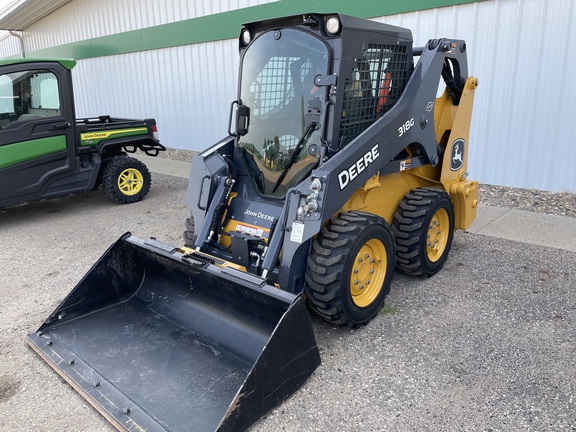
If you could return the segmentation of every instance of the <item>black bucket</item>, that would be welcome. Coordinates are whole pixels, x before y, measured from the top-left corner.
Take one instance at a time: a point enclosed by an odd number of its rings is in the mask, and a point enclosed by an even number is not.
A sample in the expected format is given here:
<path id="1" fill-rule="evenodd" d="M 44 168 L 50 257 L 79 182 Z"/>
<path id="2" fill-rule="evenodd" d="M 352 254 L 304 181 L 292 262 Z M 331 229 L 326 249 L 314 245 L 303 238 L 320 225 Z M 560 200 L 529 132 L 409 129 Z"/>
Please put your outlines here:
<path id="1" fill-rule="evenodd" d="M 153 240 L 144 241 L 127 234 L 114 243 L 43 325 L 27 338 L 27 343 L 102 414 L 121 431 L 243 431 L 300 387 L 320 363 L 319 353 L 303 298 L 267 285 L 262 279 L 216 262 L 184 254 L 179 250 Z"/>

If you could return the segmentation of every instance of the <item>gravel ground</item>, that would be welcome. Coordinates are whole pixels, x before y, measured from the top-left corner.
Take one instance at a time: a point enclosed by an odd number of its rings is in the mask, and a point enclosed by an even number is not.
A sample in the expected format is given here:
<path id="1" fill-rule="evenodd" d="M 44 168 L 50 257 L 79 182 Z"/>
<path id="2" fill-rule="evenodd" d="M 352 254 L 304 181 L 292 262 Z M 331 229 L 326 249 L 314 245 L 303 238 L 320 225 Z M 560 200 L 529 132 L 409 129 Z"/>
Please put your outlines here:
<path id="1" fill-rule="evenodd" d="M 181 161 L 189 162 L 194 154 L 198 153 L 197 152 L 189 150 L 167 148 L 167 150 L 163 152 L 160 152 L 158 156 L 163 158 Z"/>
<path id="2" fill-rule="evenodd" d="M 566 192 L 562 193 L 558 193 L 505 187 L 488 185 L 480 185 L 479 190 L 479 200 L 482 204 L 499 207 L 515 208 L 521 210 L 576 218 L 576 194 Z"/>
<path id="3" fill-rule="evenodd" d="M 368 325 L 356 331 L 335 328 L 315 319 L 314 326 L 324 362 L 301 390 L 254 428 L 254 432 L 287 431 L 543 431 L 576 430 L 576 369 L 572 366 L 576 348 L 576 254 L 547 249 L 466 233 L 456 235 L 450 261 L 440 273 L 429 279 L 415 279 L 397 274 L 387 301 L 389 313 L 382 313 Z"/>
<path id="4" fill-rule="evenodd" d="M 356 331 L 333 327 L 313 317 L 313 326 L 321 350 L 322 364 L 301 389 L 251 429 L 255 432 L 288 431 L 543 431 L 576 430 L 576 370 L 573 366 L 576 348 L 576 253 L 460 232 L 455 237 L 450 258 L 442 272 L 429 279 L 416 279 L 396 274 L 386 308 L 368 325 Z M 3 238 L 0 253 L 0 412 L 0 431 L 113 431 L 112 427 L 24 344 L 24 338 L 41 324 L 111 243 L 128 230 L 142 238 L 152 237 L 179 246 L 184 219 L 188 213 L 184 203 L 186 180 L 154 174 L 151 192 L 143 202 L 120 207 L 108 201 L 101 190 L 73 197 L 0 211 L 0 228 Z M 526 196 L 514 194 L 501 201 L 506 193 L 483 187 L 482 196 L 494 191 L 494 205 L 527 200 Z M 556 212 L 573 201 L 554 198 L 554 205 L 540 195 L 537 202 L 546 201 L 545 212 Z"/>
<path id="5" fill-rule="evenodd" d="M 144 201 L 124 206 L 117 205 L 108 200 L 101 189 L 81 195 L 0 211 L 0 229 L 2 233 L 2 247 L 0 251 L 0 363 L 0 431 L 37 432 L 58 431 L 102 431 L 113 430 L 105 421 L 24 344 L 25 336 L 39 327 L 112 242 L 128 231 L 143 238 L 153 236 L 161 241 L 180 245 L 184 218 L 189 214 L 184 202 L 187 180 L 153 174 L 152 189 Z"/>

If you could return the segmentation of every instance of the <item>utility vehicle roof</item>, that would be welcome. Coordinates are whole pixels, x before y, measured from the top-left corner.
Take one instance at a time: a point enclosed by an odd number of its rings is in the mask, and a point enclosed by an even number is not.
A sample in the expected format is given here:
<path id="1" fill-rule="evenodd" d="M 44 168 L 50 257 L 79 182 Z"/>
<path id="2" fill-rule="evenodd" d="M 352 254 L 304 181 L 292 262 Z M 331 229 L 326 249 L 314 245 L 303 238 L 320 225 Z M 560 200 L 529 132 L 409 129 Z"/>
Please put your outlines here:
<path id="1" fill-rule="evenodd" d="M 72 59 L 63 59 L 41 58 L 17 58 L 11 59 L 0 60 L 0 66 L 4 66 L 8 65 L 37 62 L 56 62 L 61 64 L 65 68 L 70 70 L 76 65 L 76 61 Z"/>

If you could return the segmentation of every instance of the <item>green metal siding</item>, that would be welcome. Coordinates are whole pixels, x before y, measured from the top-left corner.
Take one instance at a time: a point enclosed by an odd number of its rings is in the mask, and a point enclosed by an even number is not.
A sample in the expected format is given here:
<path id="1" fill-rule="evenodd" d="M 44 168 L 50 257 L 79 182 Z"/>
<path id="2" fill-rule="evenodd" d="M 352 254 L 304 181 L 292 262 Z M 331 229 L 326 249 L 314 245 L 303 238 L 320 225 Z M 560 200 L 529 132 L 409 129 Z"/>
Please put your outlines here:
<path id="1" fill-rule="evenodd" d="M 34 56 L 83 59 L 172 47 L 234 38 L 238 36 L 241 23 L 309 12 L 337 12 L 364 18 L 369 18 L 477 2 L 482 0 L 384 0 L 378 2 L 366 0 L 361 1 L 341 0 L 281 0 L 276 2 L 180 21 L 62 45 L 33 52 Z"/>

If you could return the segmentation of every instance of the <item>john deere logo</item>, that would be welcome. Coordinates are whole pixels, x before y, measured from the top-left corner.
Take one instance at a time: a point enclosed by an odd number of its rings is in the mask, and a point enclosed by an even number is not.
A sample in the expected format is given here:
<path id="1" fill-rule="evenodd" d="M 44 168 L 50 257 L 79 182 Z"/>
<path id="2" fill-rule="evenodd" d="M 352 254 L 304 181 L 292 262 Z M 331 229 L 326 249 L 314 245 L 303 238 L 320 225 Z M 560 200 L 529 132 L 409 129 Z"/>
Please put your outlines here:
<path id="1" fill-rule="evenodd" d="M 450 165 L 450 169 L 453 171 L 458 171 L 463 166 L 463 162 L 465 147 L 465 143 L 463 139 L 457 139 L 452 145 Z"/>

